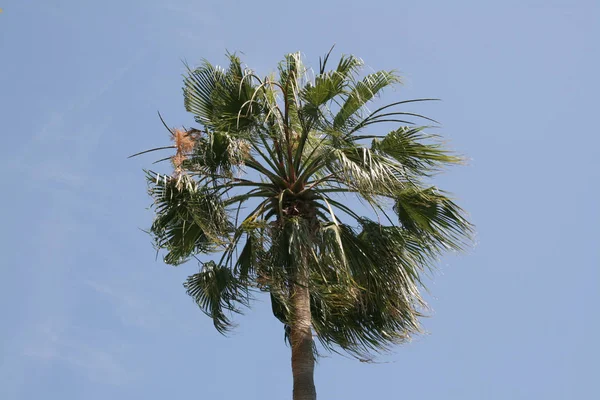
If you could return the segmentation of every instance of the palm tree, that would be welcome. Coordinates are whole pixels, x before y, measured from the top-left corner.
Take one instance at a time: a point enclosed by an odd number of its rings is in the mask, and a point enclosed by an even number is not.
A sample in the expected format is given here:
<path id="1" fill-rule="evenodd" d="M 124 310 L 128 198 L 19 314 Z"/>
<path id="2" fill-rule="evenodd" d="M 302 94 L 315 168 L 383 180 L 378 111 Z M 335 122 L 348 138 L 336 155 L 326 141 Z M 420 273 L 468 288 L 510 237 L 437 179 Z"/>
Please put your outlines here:
<path id="1" fill-rule="evenodd" d="M 348 353 L 364 361 L 421 331 L 419 321 L 427 307 L 420 294 L 422 276 L 444 250 L 461 250 L 470 238 L 471 227 L 462 210 L 444 193 L 426 181 L 445 166 L 461 162 L 461 158 L 442 148 L 436 136 L 406 119 L 434 121 L 417 114 L 398 110 L 399 106 L 432 99 L 401 100 L 369 111 L 365 106 L 384 89 L 401 82 L 394 71 L 380 71 L 360 77 L 363 61 L 353 56 L 342 56 L 334 69 L 327 69 L 330 52 L 320 62 L 316 73 L 305 67 L 299 53 L 288 54 L 278 66 L 278 73 L 262 78 L 242 66 L 239 57 L 229 54 L 229 66 L 223 69 L 205 62 L 198 68 L 188 70 L 183 87 L 185 108 L 194 115 L 199 128 L 170 129 L 176 154 L 170 158 L 175 171 L 168 175 L 147 171 L 149 191 L 154 201 L 155 219 L 150 229 L 156 248 L 166 250 L 165 263 L 177 266 L 195 257 L 202 269 L 189 277 L 183 286 L 202 310 L 213 319 L 217 331 L 225 333 L 232 327 L 230 317 L 251 303 L 253 293 L 266 292 L 270 297 L 273 314 L 283 324 L 286 339 L 290 342 L 294 400 L 317 399 L 313 378 L 317 348 L 313 341 L 313 334 L 325 350 Z M 363 202 L 363 211 L 348 202 L 352 197 Z M 215 254 L 213 261 L 200 261 L 198 254 Z M 380 131 L 393 124 L 393 129 L 385 135 Z"/>

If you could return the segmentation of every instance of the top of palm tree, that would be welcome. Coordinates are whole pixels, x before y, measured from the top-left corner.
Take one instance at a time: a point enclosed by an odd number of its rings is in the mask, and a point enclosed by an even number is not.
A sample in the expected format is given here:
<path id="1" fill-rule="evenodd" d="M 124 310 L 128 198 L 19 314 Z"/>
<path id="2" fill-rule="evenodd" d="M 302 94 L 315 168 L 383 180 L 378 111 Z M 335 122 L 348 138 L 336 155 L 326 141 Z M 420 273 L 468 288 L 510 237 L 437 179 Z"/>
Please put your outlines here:
<path id="1" fill-rule="evenodd" d="M 446 166 L 462 162 L 461 158 L 443 148 L 436 137 L 411 121 L 433 121 L 429 118 L 399 109 L 404 105 L 431 99 L 406 100 L 368 109 L 367 105 L 385 89 L 401 82 L 395 71 L 380 71 L 361 76 L 362 59 L 345 55 L 329 70 L 329 52 L 320 62 L 317 72 L 304 67 L 299 53 L 288 54 L 279 65 L 277 73 L 262 78 L 243 66 L 238 56 L 229 54 L 227 69 L 204 62 L 200 67 L 188 70 L 183 89 L 186 110 L 193 114 L 199 127 L 188 129 L 169 129 L 174 140 L 173 175 L 147 172 L 156 215 L 151 231 L 157 248 L 166 250 L 164 261 L 175 266 L 201 254 L 215 253 L 214 260 L 203 264 L 200 272 L 189 277 L 184 286 L 222 334 L 231 327 L 230 314 L 249 304 L 253 290 L 270 292 L 274 315 L 287 326 L 293 317 L 289 301 L 290 287 L 299 269 L 304 269 L 309 277 L 313 329 L 324 348 L 336 351 L 341 349 L 359 357 L 382 351 L 420 331 L 419 319 L 426 307 L 420 293 L 422 273 L 434 265 L 438 256 L 446 250 L 461 250 L 468 242 L 472 228 L 461 209 L 444 192 L 428 184 L 428 178 Z M 356 198 L 373 211 L 359 211 L 350 200 Z M 393 131 L 381 132 L 393 123 Z"/>

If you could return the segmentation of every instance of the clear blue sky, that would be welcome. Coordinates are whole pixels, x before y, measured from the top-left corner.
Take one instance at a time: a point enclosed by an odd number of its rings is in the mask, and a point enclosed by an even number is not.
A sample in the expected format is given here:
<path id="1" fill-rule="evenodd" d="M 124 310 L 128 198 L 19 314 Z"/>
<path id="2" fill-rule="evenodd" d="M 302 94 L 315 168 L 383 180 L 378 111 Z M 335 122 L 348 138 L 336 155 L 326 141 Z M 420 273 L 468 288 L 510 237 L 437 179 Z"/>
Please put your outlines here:
<path id="1" fill-rule="evenodd" d="M 272 71 L 284 53 L 301 50 L 312 64 L 336 42 L 335 55 L 354 52 L 375 69 L 399 68 L 407 83 L 392 98 L 439 97 L 445 101 L 416 109 L 441 121 L 451 146 L 470 157 L 470 165 L 449 171 L 437 183 L 455 193 L 478 227 L 478 244 L 467 256 L 447 256 L 430 285 L 433 317 L 424 322 L 429 333 L 372 366 L 337 356 L 322 359 L 316 370 L 319 399 L 584 399 L 598 398 L 600 270 L 600 135 L 597 124 L 600 62 L 600 4 L 596 1 L 511 0 L 495 1 L 260 1 L 253 2 L 170 0 L 50 1 L 0 0 L 0 30 L 1 225 L 0 338 L 0 399 L 196 399 L 291 399 L 289 351 L 265 301 L 237 320 L 239 327 L 230 338 L 221 337 L 183 291 L 181 283 L 197 266 L 168 267 L 156 260 L 148 237 L 137 228 L 147 228 L 152 220 L 141 167 L 148 167 L 153 157 L 126 160 L 127 154 L 167 143 L 168 137 L 155 113 L 159 109 L 171 125 L 191 124 L 193 118 L 184 112 L 181 93 L 182 58 L 195 65 L 203 58 L 222 64 L 225 50 L 244 52 L 244 60 L 262 75 Z"/>

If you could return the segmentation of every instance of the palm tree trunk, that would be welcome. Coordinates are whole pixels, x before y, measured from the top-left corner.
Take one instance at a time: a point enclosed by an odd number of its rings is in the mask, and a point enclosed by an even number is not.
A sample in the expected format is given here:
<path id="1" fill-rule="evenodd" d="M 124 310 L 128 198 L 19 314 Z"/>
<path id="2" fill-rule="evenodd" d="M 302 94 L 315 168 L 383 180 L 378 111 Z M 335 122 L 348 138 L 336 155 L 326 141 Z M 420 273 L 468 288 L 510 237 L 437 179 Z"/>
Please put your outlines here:
<path id="1" fill-rule="evenodd" d="M 293 322 L 291 328 L 291 337 L 292 357 L 291 361 L 293 377 L 293 400 L 316 400 L 316 392 L 314 382 L 314 367 L 315 361 L 313 351 L 313 343 L 311 327 L 310 295 L 307 283 L 307 279 L 302 279 L 293 285 L 292 300 L 293 310 Z"/>

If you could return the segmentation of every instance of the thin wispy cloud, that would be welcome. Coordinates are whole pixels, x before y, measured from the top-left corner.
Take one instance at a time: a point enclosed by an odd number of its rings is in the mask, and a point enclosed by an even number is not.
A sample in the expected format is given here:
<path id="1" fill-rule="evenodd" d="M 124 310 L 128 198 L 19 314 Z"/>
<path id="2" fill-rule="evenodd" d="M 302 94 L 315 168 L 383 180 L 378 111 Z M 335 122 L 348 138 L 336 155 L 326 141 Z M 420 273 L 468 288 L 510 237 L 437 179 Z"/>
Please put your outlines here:
<path id="1" fill-rule="evenodd" d="M 98 99 L 104 95 L 128 73 L 149 51 L 148 47 L 143 48 L 138 49 L 126 63 L 115 71 L 113 75 L 99 86 L 83 96 L 74 98 L 65 109 L 52 112 L 48 120 L 44 123 L 39 131 L 32 138 L 32 144 L 42 141 L 52 134 L 52 138 L 63 138 L 70 136 L 69 132 L 73 130 L 64 130 L 65 119 L 74 117 L 79 113 L 85 110 Z"/>
<path id="2" fill-rule="evenodd" d="M 222 18 L 214 11 L 204 7 L 200 8 L 196 2 L 176 4 L 168 2 L 155 3 L 155 8 L 161 12 L 165 12 L 175 19 L 190 22 L 186 24 L 179 24 L 175 26 L 175 32 L 181 38 L 193 43 L 201 43 L 205 41 L 207 32 L 213 32 L 222 26 Z M 226 47 L 225 43 L 220 35 L 211 35 L 210 39 L 212 46 L 221 47 Z"/>
<path id="3" fill-rule="evenodd" d="M 161 325 L 160 310 L 153 307 L 145 301 L 141 297 L 130 291 L 120 291 L 110 286 L 89 280 L 85 280 L 84 284 L 98 294 L 105 298 L 109 303 L 123 325 L 137 328 L 148 329 L 155 329 Z"/>
<path id="4" fill-rule="evenodd" d="M 75 328 L 71 323 L 74 319 L 73 306 L 78 294 L 72 283 L 74 278 L 71 270 L 75 261 L 72 246 L 85 229 L 73 211 L 99 206 L 93 197 L 89 198 L 81 188 L 89 182 L 91 155 L 97 148 L 99 139 L 111 122 L 111 117 L 95 118 L 95 122 L 82 121 L 82 115 L 102 97 L 108 94 L 143 58 L 149 52 L 147 47 L 138 50 L 107 78 L 84 95 L 71 98 L 66 106 L 49 111 L 47 119 L 12 152 L 13 157 L 3 160 L 9 169 L 25 176 L 24 183 L 32 188 L 37 196 L 41 196 L 36 222 L 29 226 L 27 236 L 21 240 L 35 250 L 21 269 L 27 276 L 27 291 L 20 306 L 22 316 L 18 331 L 5 339 L 6 345 L 13 349 L 0 360 L 0 376 L 10 372 L 10 381 L 0 380 L 0 386 L 5 386 L 5 391 L 15 398 L 30 380 L 29 373 L 34 364 L 46 362 L 55 362 L 82 372 L 90 379 L 109 384 L 120 384 L 127 375 L 126 370 L 119 361 L 119 347 L 108 339 L 90 345 L 89 337 L 93 332 Z M 51 323 L 40 324 L 40 320 L 51 319 Z"/>
<path id="5" fill-rule="evenodd" d="M 105 384 L 118 385 L 126 382 L 133 377 L 119 360 L 119 349 L 109 343 L 90 344 L 90 339 L 85 337 L 85 332 L 80 332 L 72 326 L 66 326 L 57 327 L 50 323 L 46 323 L 38 327 L 38 337 L 43 339 L 27 345 L 23 350 L 23 355 L 39 362 L 60 363 L 67 367 L 73 368 L 90 380 L 94 382 Z"/>
<path id="6" fill-rule="evenodd" d="M 119 68 L 106 80 L 83 96 L 74 97 L 65 108 L 52 111 L 49 117 L 21 148 L 16 150 L 10 164 L 14 167 L 46 182 L 54 182 L 77 187 L 85 182 L 89 161 L 89 155 L 93 153 L 97 147 L 100 138 L 110 124 L 112 119 L 110 115 L 103 116 L 101 121 L 95 123 L 85 121 L 81 122 L 81 115 L 122 80 L 148 53 L 148 46 L 138 50 Z"/>
<path id="7" fill-rule="evenodd" d="M 196 2 L 180 4 L 176 5 L 168 2 L 163 2 L 156 4 L 157 9 L 167 11 L 181 18 L 192 19 L 198 22 L 211 26 L 218 24 L 218 16 L 212 11 L 210 11 L 205 8 L 199 8 Z"/>
<path id="8" fill-rule="evenodd" d="M 146 334 L 152 332 L 156 332 L 160 330 L 165 326 L 176 327 L 177 330 L 191 332 L 195 329 L 195 326 L 175 317 L 170 310 L 158 301 L 154 301 L 145 294 L 137 292 L 135 288 L 127 287 L 123 287 L 114 282 L 109 283 L 89 280 L 83 282 L 85 286 L 89 288 L 102 297 L 109 304 L 112 311 L 124 326 L 136 329 L 143 330 Z"/>

